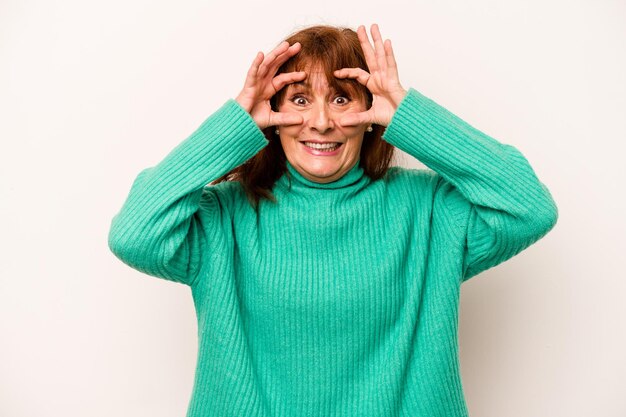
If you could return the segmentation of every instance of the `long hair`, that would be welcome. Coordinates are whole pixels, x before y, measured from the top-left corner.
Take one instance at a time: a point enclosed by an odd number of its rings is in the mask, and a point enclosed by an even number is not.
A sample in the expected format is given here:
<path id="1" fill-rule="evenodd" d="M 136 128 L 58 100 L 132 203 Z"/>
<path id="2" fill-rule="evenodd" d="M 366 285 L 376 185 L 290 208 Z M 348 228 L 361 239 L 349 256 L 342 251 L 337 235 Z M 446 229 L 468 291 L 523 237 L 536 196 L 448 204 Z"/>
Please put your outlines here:
<path id="1" fill-rule="evenodd" d="M 312 67 L 317 68 L 324 72 L 330 88 L 339 91 L 347 91 L 364 100 L 368 109 L 372 106 L 372 96 L 367 88 L 354 79 L 339 79 L 334 76 L 334 71 L 343 68 L 361 68 L 369 72 L 361 45 L 356 32 L 349 28 L 320 25 L 316 25 L 297 31 L 285 39 L 292 45 L 298 41 L 301 45 L 300 51 L 284 63 L 278 70 L 276 75 L 286 72 L 302 71 Z M 285 154 L 274 126 L 269 126 L 262 131 L 270 143 L 248 161 L 216 180 L 212 184 L 228 181 L 240 181 L 252 205 L 256 208 L 262 198 L 276 201 L 271 191 L 276 181 L 287 171 Z M 372 124 L 373 132 L 365 132 L 360 154 L 360 164 L 365 174 L 373 180 L 377 180 L 386 174 L 392 160 L 395 148 L 383 140 L 384 126 Z M 273 111 L 278 111 L 278 105 L 283 101 L 286 91 L 286 86 L 269 99 Z"/>

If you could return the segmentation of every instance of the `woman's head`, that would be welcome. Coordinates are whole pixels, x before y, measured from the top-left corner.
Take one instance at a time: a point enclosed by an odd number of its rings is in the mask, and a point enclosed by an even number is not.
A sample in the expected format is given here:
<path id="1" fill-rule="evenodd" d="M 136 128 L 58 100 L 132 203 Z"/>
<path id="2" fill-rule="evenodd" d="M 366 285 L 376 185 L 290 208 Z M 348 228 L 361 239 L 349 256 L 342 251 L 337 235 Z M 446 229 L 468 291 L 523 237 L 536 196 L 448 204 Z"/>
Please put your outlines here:
<path id="1" fill-rule="evenodd" d="M 356 33 L 352 29 L 329 26 L 312 26 L 296 32 L 285 39 L 291 44 L 299 42 L 302 49 L 278 69 L 276 75 L 286 72 L 305 71 L 308 77 L 302 82 L 287 85 L 275 94 L 270 101 L 273 111 L 298 112 L 303 116 L 303 123 L 296 125 L 269 127 L 263 131 L 270 143 L 254 157 L 216 182 L 227 180 L 237 180 L 241 182 L 252 201 L 256 203 L 262 198 L 272 199 L 271 190 L 276 180 L 286 172 L 286 159 L 304 176 L 316 182 L 329 182 L 340 178 L 359 160 L 366 175 L 375 180 L 383 176 L 389 167 L 394 151 L 394 147 L 382 140 L 384 126 L 374 125 L 369 132 L 366 125 L 344 127 L 338 124 L 339 117 L 346 112 L 358 112 L 367 110 L 372 105 L 372 95 L 366 87 L 352 79 L 339 79 L 334 76 L 334 71 L 343 68 L 361 68 L 368 71 L 363 51 Z M 326 152 L 310 148 L 325 146 L 340 145 L 334 152 Z M 320 145 L 308 143 L 308 147 L 302 142 L 326 142 Z"/>
<path id="2" fill-rule="evenodd" d="M 296 112 L 302 116 L 302 123 L 280 127 L 279 138 L 286 158 L 299 173 L 311 181 L 323 183 L 335 181 L 347 173 L 359 160 L 363 140 L 367 125 L 345 126 L 339 124 L 340 117 L 348 113 L 367 111 L 371 104 L 371 96 L 366 88 L 351 79 L 338 79 L 333 74 L 336 69 L 360 67 L 366 69 L 364 58 L 360 51 L 358 38 L 349 36 L 349 29 L 340 30 L 332 28 L 318 26 L 297 33 L 286 39 L 290 44 L 301 43 L 301 51 L 283 64 L 277 73 L 303 71 L 307 74 L 307 78 L 302 81 L 287 85 L 272 98 L 271 103 L 274 111 L 283 112 Z"/>

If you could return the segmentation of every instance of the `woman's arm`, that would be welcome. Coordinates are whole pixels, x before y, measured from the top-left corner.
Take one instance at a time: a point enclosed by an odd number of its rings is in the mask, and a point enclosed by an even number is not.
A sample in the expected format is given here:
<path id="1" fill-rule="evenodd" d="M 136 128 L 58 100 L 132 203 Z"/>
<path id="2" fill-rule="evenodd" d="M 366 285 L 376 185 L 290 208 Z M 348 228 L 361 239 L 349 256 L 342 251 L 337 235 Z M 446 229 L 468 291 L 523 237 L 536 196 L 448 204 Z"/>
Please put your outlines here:
<path id="1" fill-rule="evenodd" d="M 259 152 L 268 142 L 261 130 L 267 127 L 301 122 L 301 115 L 271 111 L 270 98 L 286 84 L 303 79 L 307 75 L 303 71 L 276 74 L 278 67 L 300 51 L 300 44 L 290 45 L 284 41 L 266 55 L 259 51 L 248 71 L 243 89 L 236 99 L 229 100 L 203 123 L 194 133 L 179 145 L 157 166 L 142 171 L 135 180 L 129 195 L 120 212 L 114 217 L 109 234 L 109 247 L 116 256 L 129 265 L 148 274 L 183 283 L 193 285 L 202 264 L 202 259 L 212 250 L 205 233 L 218 226 L 220 215 L 220 205 L 215 202 L 215 194 L 204 186 L 229 172 Z"/>
<path id="2" fill-rule="evenodd" d="M 465 238 L 464 273 L 465 280 L 510 258 L 539 239 L 554 227 L 558 216 L 557 207 L 546 187 L 540 183 L 525 157 L 512 146 L 503 144 L 481 132 L 413 89 L 406 91 L 401 86 L 391 41 L 383 40 L 377 24 L 373 24 L 371 30 L 373 45 L 369 41 L 364 26 L 359 26 L 357 33 L 367 62 L 369 73 L 362 68 L 344 68 L 334 72 L 337 78 L 353 78 L 367 87 L 373 96 L 372 106 L 365 112 L 346 114 L 340 122 L 341 126 L 365 123 L 375 123 L 387 127 L 383 139 L 420 160 L 440 176 L 435 203 L 442 201 L 458 225 L 456 232 Z"/>
<path id="3" fill-rule="evenodd" d="M 512 257 L 541 238 L 553 228 L 558 218 L 557 207 L 548 190 L 538 179 L 525 157 L 514 147 L 499 142 L 476 129 L 433 101 L 411 88 L 397 109 L 384 134 L 385 140 L 418 159 L 442 177 L 437 191 L 466 237 L 466 249 L 464 261 L 464 281 Z"/>
<path id="4" fill-rule="evenodd" d="M 267 144 L 267 140 L 248 113 L 232 98 L 202 123 L 200 127 L 166 156 L 158 165 L 141 171 L 135 180 L 128 196 L 120 211 L 112 220 L 108 241 L 110 249 L 117 257 L 130 266 L 147 274 L 191 285 L 198 273 L 201 261 L 207 250 L 206 227 L 211 227 L 219 213 L 210 213 L 199 209 L 204 186 L 238 166 L 254 155 Z"/>

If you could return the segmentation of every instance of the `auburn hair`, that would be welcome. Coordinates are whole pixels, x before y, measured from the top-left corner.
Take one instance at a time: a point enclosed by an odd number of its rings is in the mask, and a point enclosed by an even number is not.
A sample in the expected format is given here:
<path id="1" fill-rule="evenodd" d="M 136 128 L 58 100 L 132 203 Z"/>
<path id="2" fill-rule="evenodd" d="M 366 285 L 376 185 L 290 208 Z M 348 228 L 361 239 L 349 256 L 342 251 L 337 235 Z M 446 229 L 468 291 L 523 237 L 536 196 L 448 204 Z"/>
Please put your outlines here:
<path id="1" fill-rule="evenodd" d="M 320 69 L 325 75 L 330 89 L 340 92 L 346 92 L 365 101 L 368 109 L 372 106 L 372 96 L 367 88 L 354 79 L 339 79 L 334 76 L 334 71 L 343 68 L 361 68 L 369 72 L 361 45 L 356 32 L 349 28 L 321 25 L 316 25 L 295 32 L 285 39 L 291 46 L 298 41 L 301 45 L 300 51 L 284 63 L 277 71 L 276 75 L 286 72 L 302 71 L 312 68 Z M 286 166 L 286 157 L 274 125 L 261 130 L 270 143 L 246 162 L 211 183 L 215 184 L 227 181 L 239 181 L 243 187 L 251 204 L 256 208 L 262 198 L 276 201 L 271 191 L 275 183 L 283 174 L 288 173 Z M 360 164 L 365 174 L 373 180 L 377 180 L 385 175 L 391 163 L 395 148 L 381 138 L 386 128 L 382 125 L 372 124 L 372 132 L 365 132 L 360 154 Z M 273 111 L 278 111 L 278 105 L 282 103 L 287 89 L 286 85 L 269 100 Z"/>

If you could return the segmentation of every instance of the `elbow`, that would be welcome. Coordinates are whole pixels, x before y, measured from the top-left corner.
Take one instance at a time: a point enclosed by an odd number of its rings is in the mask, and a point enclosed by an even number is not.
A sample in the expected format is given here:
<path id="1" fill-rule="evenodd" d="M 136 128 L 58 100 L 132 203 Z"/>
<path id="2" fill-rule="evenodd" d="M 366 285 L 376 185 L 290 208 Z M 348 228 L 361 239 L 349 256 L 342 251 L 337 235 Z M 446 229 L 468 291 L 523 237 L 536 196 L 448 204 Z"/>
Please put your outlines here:
<path id="1" fill-rule="evenodd" d="M 116 228 L 115 219 L 109 231 L 108 238 L 108 246 L 111 252 L 119 259 L 126 263 L 134 257 L 131 252 L 132 252 L 128 239 L 124 237 L 124 232 L 117 227 Z"/>
<path id="2" fill-rule="evenodd" d="M 542 223 L 544 227 L 544 234 L 548 232 L 553 229 L 557 222 L 559 217 L 558 208 L 555 201 L 552 196 L 548 189 L 542 184 L 542 187 L 545 193 L 544 206 L 543 204 L 544 209 L 542 211 Z"/>
<path id="3" fill-rule="evenodd" d="M 555 226 L 558 220 L 558 209 L 556 205 L 553 201 L 551 205 L 546 211 L 541 220 L 542 229 L 541 230 L 542 236 L 545 235 L 552 230 Z"/>
<path id="4" fill-rule="evenodd" d="M 559 214 L 558 213 L 558 209 L 553 200 L 552 203 L 545 217 L 545 225 L 546 229 L 545 231 L 546 233 L 553 229 L 556 224 L 557 223 Z"/>
<path id="5" fill-rule="evenodd" d="M 108 246 L 110 251 L 117 257 L 122 260 L 127 257 L 128 253 L 128 247 L 122 238 L 120 232 L 119 234 L 113 225 L 109 230 L 108 239 Z"/>
<path id="6" fill-rule="evenodd" d="M 559 214 L 557 205 L 547 190 L 546 191 L 545 197 L 541 203 L 536 205 L 531 211 L 531 221 L 533 231 L 533 235 L 537 238 L 540 238 L 544 236 L 553 229 L 558 221 Z"/>
<path id="7" fill-rule="evenodd" d="M 117 218 L 114 218 L 108 236 L 108 246 L 111 252 L 120 260 L 130 266 L 135 268 L 140 267 L 140 260 L 146 257 L 144 254 L 146 245 L 142 244 L 136 235 L 129 233 L 129 229 L 120 224 Z"/>

